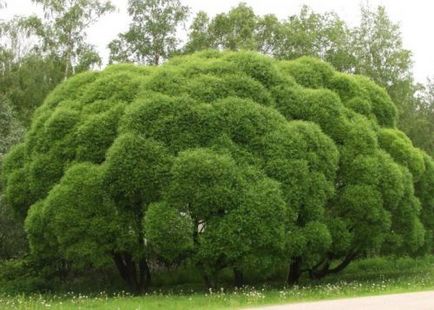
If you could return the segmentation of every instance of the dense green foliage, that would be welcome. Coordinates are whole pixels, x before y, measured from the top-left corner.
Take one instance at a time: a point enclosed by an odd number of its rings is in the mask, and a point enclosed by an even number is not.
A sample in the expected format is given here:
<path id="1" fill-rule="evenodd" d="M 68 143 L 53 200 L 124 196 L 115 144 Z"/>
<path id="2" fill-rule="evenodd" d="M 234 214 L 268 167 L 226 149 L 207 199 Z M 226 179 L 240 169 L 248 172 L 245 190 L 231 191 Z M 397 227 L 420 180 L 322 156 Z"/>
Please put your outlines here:
<path id="1" fill-rule="evenodd" d="M 237 286 L 242 283 L 243 274 L 251 270 L 268 270 L 277 263 L 290 263 L 289 283 L 296 281 L 305 270 L 315 279 L 342 270 L 354 259 L 366 253 L 393 253 L 415 255 L 431 250 L 433 222 L 427 215 L 432 213 L 433 161 L 396 128 L 397 111 L 387 92 L 366 77 L 339 73 L 330 66 L 316 59 L 305 57 L 292 61 L 278 61 L 252 52 L 226 53 L 208 51 L 188 56 L 178 57 L 159 67 L 139 67 L 132 65 L 114 65 L 101 72 L 87 72 L 71 78 L 56 88 L 36 112 L 23 143 L 14 147 L 4 160 L 2 177 L 6 200 L 24 220 L 33 255 L 47 262 L 65 261 L 70 265 L 90 264 L 100 267 L 112 259 L 123 278 L 133 290 L 142 291 L 151 283 L 151 263 L 178 265 L 186 258 L 198 266 L 208 286 L 214 286 L 218 272 L 224 268 L 233 269 Z"/>

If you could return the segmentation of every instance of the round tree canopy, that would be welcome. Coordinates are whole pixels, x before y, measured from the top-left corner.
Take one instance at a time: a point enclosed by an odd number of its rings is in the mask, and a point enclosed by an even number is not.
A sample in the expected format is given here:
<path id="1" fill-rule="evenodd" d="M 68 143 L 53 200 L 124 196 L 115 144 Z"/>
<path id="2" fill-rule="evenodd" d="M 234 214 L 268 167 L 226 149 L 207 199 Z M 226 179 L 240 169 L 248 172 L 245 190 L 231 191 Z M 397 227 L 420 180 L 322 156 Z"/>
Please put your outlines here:
<path id="1" fill-rule="evenodd" d="M 278 61 L 255 53 L 206 51 L 188 56 L 178 56 L 160 67 L 144 67 L 127 64 L 111 66 L 101 72 L 88 72 L 74 76 L 56 88 L 36 112 L 23 143 L 13 148 L 4 160 L 2 177 L 6 200 L 24 220 L 33 252 L 98 263 L 125 253 L 137 261 L 153 255 L 168 262 L 189 256 L 208 270 L 256 265 L 282 258 L 302 258 L 308 269 L 330 259 L 346 259 L 367 250 L 414 253 L 430 246 L 433 224 L 434 163 L 430 157 L 414 147 L 409 139 L 395 127 L 397 116 L 396 108 L 385 91 L 366 77 L 339 73 L 322 61 L 307 57 L 291 61 Z"/>

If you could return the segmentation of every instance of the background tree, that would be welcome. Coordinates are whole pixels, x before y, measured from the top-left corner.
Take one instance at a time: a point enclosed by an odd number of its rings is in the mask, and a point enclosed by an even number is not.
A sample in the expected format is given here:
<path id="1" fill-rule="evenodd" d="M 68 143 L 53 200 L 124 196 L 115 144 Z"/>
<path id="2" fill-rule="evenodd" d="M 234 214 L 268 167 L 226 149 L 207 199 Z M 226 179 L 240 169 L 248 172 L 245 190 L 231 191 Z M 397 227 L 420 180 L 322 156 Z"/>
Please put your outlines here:
<path id="1" fill-rule="evenodd" d="M 63 78 L 63 62 L 54 55 L 44 55 L 41 51 L 42 41 L 36 36 L 32 35 L 35 18 L 16 17 L 8 21 L 4 21 L 1 25 L 2 45 L 0 48 L 1 57 L 0 58 L 1 71 L 0 80 L 0 94 L 8 101 L 16 116 L 24 126 L 28 126 L 33 111 L 41 104 L 48 92 L 52 90 Z"/>
<path id="2" fill-rule="evenodd" d="M 17 116 L 22 123 L 28 126 L 33 112 L 41 103 L 44 99 L 48 92 L 52 90 L 63 78 L 63 67 L 61 62 L 57 59 L 49 57 L 43 57 L 37 54 L 29 54 L 19 62 L 9 64 L 10 66 L 6 72 L 0 78 L 1 84 L 0 91 L 4 97 L 8 100 L 16 112 Z"/>
<path id="3" fill-rule="evenodd" d="M 3 96 L 0 101 L 0 156 L 0 162 L 2 157 L 7 153 L 11 146 L 19 142 L 23 134 L 23 127 L 17 119 L 16 115 L 12 108 L 8 99 Z"/>
<path id="4" fill-rule="evenodd" d="M 3 187 L 0 183 L 0 261 L 6 260 L 19 257 L 25 253 L 27 249 L 27 242 L 22 223 L 17 221 L 11 209 L 4 203 L 3 194 Z M 5 92 L 5 86 L 2 82 L 3 90 L 0 95 L 0 166 L 4 156 L 12 146 L 20 141 L 24 133 L 24 129 L 21 123 L 18 119 L 10 100 Z M 1 76 L 3 80 L 9 73 L 16 57 L 13 52 L 12 48 L 17 48 L 19 40 L 19 27 L 13 27 L 12 25 L 18 26 L 17 17 L 11 22 L 1 21 L 0 28 L 0 33 L 3 40 L 0 49 Z M 6 1 L 0 1 L 0 9 L 6 7 Z M 5 36 L 6 33 L 15 35 Z"/>
<path id="5" fill-rule="evenodd" d="M 425 85 L 419 84 L 413 86 L 413 92 L 414 94 L 407 103 L 404 111 L 402 115 L 400 124 L 403 129 L 412 139 L 417 146 L 427 151 L 430 155 L 434 154 L 434 138 L 433 134 L 434 130 L 434 85 L 431 79 L 428 79 Z"/>
<path id="6" fill-rule="evenodd" d="M 45 12 L 45 22 L 35 16 L 27 17 L 16 17 L 8 21 L 4 21 L 0 24 L 2 39 L 0 62 L 1 62 L 0 93 L 9 101 L 12 108 L 24 126 L 28 126 L 33 111 L 39 106 L 46 96 L 61 80 L 74 73 L 90 69 L 94 65 L 100 63 L 100 58 L 90 45 L 85 42 L 87 27 L 95 22 L 97 18 L 113 7 L 108 3 L 101 3 L 97 1 L 34 1 L 37 3 L 42 4 Z"/>
<path id="7" fill-rule="evenodd" d="M 158 65 L 162 61 L 166 59 L 178 49 L 179 40 L 177 36 L 178 28 L 184 24 L 189 14 L 189 7 L 182 5 L 181 1 L 177 0 L 128 0 L 128 13 L 132 18 L 132 22 L 127 32 L 119 34 L 118 38 L 109 43 L 110 55 L 110 62 L 132 62 Z"/>
<path id="8" fill-rule="evenodd" d="M 196 14 L 190 26 L 188 35 L 189 37 L 183 49 L 184 49 L 186 53 L 191 53 L 193 52 L 207 49 L 211 47 L 211 41 L 209 32 L 209 28 L 210 20 L 208 15 L 205 11 L 201 11 Z"/>
<path id="9" fill-rule="evenodd" d="M 335 13 L 324 13 L 322 14 L 313 12 L 309 7 L 304 6 L 298 14 L 290 17 L 282 23 L 283 34 L 277 44 L 278 48 L 274 56 L 281 59 L 294 59 L 303 56 L 311 56 L 318 57 L 329 62 L 341 71 L 351 70 L 353 63 L 353 59 L 349 49 L 350 48 L 349 35 L 349 30 L 345 22 L 338 17 Z"/>
<path id="10" fill-rule="evenodd" d="M 64 66 L 64 77 L 66 78 L 75 73 L 77 68 L 81 70 L 90 68 L 94 65 L 100 65 L 101 61 L 94 50 L 94 47 L 86 42 L 86 30 L 101 16 L 114 9 L 113 5 L 108 1 L 90 0 L 32 0 L 34 3 L 42 5 L 44 12 L 44 21 L 35 20 L 33 25 L 35 29 L 35 33 L 40 36 L 43 42 L 43 50 L 63 60 Z M 83 66 L 82 59 L 91 60 L 86 66 Z"/>
<path id="11" fill-rule="evenodd" d="M 272 56 L 277 55 L 278 51 L 283 35 L 283 25 L 274 14 L 268 14 L 264 16 L 258 17 L 256 28 L 256 49 L 263 54 Z"/>
<path id="12" fill-rule="evenodd" d="M 365 6 L 360 9 L 362 14 L 360 25 L 353 30 L 352 52 L 357 61 L 354 65 L 355 72 L 360 74 L 367 75 L 380 85 L 387 89 L 388 93 L 401 111 L 404 109 L 407 101 L 411 95 L 412 74 L 411 70 L 412 66 L 411 52 L 403 47 L 402 39 L 399 25 L 391 21 L 384 7 L 380 6 L 375 10 Z"/>
<path id="13" fill-rule="evenodd" d="M 211 47 L 216 48 L 234 50 L 245 49 L 250 50 L 255 49 L 256 46 L 255 33 L 257 18 L 252 8 L 248 6 L 244 3 L 240 3 L 237 7 L 235 7 L 228 12 L 216 15 L 211 22 L 208 29 L 212 42 Z"/>
<path id="14" fill-rule="evenodd" d="M 7 206 L 4 202 L 2 192 L 2 186 L 0 186 L 0 260 L 15 258 L 23 254 L 26 250 L 27 242 L 22 225 L 14 216 L 12 209 Z M 17 119 L 15 114 L 6 97 L 2 96 L 0 99 L 0 164 L 1 164 L 3 157 L 12 146 L 20 141 L 25 130 Z"/>
<path id="15" fill-rule="evenodd" d="M 246 50 L 254 50 L 257 48 L 256 31 L 258 18 L 252 8 L 245 3 L 241 2 L 238 6 L 234 7 L 229 12 L 218 14 L 210 20 L 205 12 L 199 12 L 193 21 L 189 35 L 189 40 L 186 44 L 186 51 L 189 52 L 201 50 L 209 48 L 224 50 L 224 49 L 235 50 L 245 49 Z M 265 24 L 262 28 L 269 25 Z"/>
<path id="16" fill-rule="evenodd" d="M 351 70 L 354 65 L 350 49 L 350 31 L 344 22 L 334 13 L 319 14 L 314 12 L 305 5 L 298 15 L 294 15 L 283 21 L 278 20 L 276 16 L 271 14 L 257 17 L 252 8 L 241 2 L 237 7 L 232 8 L 228 13 L 219 14 L 210 20 L 205 12 L 199 12 L 194 20 L 190 29 L 189 40 L 186 45 L 187 52 L 210 48 L 237 50 L 244 49 L 258 51 L 280 59 L 293 59 L 306 55 L 318 57 L 330 62 L 339 70 Z"/>

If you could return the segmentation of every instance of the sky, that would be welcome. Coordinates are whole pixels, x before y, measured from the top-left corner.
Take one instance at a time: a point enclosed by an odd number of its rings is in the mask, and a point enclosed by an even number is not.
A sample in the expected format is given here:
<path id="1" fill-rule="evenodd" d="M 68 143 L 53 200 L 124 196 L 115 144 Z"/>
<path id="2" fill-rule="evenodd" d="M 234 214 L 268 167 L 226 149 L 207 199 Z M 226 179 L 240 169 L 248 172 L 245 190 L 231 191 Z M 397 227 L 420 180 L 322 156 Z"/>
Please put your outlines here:
<path id="1" fill-rule="evenodd" d="M 416 81 L 425 82 L 427 77 L 434 77 L 434 41 L 431 34 L 434 29 L 434 19 L 432 15 L 434 8 L 434 1 L 424 0 L 401 1 L 393 0 L 273 0 L 244 0 L 249 6 L 253 7 L 256 13 L 260 15 L 272 13 L 282 19 L 291 15 L 297 14 L 303 5 L 307 5 L 317 12 L 325 12 L 334 11 L 351 26 L 357 25 L 360 18 L 360 6 L 367 3 L 372 7 L 383 5 L 392 20 L 400 24 L 403 39 L 404 47 L 412 51 L 413 55 L 413 70 Z M 88 41 L 95 45 L 103 58 L 107 60 L 108 52 L 107 45 L 119 33 L 128 30 L 129 18 L 126 10 L 128 0 L 112 0 L 111 2 L 117 7 L 116 11 L 103 17 L 88 30 Z M 180 0 L 191 8 L 193 15 L 200 10 L 207 12 L 210 16 L 227 11 L 238 4 L 240 0 Z M 9 6 L 0 12 L 0 19 L 7 19 L 15 15 L 41 14 L 41 9 L 29 0 L 7 0 Z"/>

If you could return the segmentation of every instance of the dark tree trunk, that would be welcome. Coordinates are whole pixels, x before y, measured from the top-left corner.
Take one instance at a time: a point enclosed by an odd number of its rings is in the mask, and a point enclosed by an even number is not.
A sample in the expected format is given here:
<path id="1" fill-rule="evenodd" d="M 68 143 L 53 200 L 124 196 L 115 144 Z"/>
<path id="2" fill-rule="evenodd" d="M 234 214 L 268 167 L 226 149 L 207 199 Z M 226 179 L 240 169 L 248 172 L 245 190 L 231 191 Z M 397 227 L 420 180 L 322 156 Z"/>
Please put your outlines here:
<path id="1" fill-rule="evenodd" d="M 316 269 L 310 270 L 309 274 L 312 279 L 320 279 L 330 274 L 335 274 L 340 272 L 346 268 L 359 254 L 359 251 L 355 251 L 348 254 L 341 263 L 334 268 L 328 268 L 330 267 L 330 263 L 328 262 L 323 265 L 320 269 Z"/>
<path id="2" fill-rule="evenodd" d="M 316 280 L 320 279 L 324 277 L 329 274 L 329 269 L 330 265 L 328 261 L 326 262 L 320 266 L 317 267 L 310 270 L 309 271 L 309 275 L 311 279 L 315 279 Z"/>
<path id="3" fill-rule="evenodd" d="M 289 285 L 293 285 L 297 283 L 302 273 L 301 266 L 302 268 L 302 258 L 300 257 L 295 257 L 291 262 L 289 266 L 289 270 L 287 280 L 287 284 Z"/>
<path id="4" fill-rule="evenodd" d="M 143 259 L 139 264 L 139 284 L 140 290 L 141 292 L 145 292 L 148 288 L 151 281 L 151 276 L 149 267 L 146 261 L 146 260 Z"/>
<path id="5" fill-rule="evenodd" d="M 146 260 L 142 260 L 137 264 L 128 253 L 114 253 L 113 257 L 115 264 L 122 278 L 127 284 L 131 291 L 137 294 L 143 294 L 148 289 L 151 279 L 150 271 L 148 266 Z"/>
<path id="6" fill-rule="evenodd" d="M 216 289 L 217 287 L 217 285 L 216 280 L 214 275 L 210 275 L 209 273 L 203 272 L 203 278 L 206 288 L 211 289 Z"/>
<path id="7" fill-rule="evenodd" d="M 210 266 L 206 266 L 202 263 L 198 263 L 197 266 L 201 273 L 204 281 L 204 283 L 207 289 L 216 289 L 218 286 L 218 271 L 223 267 L 220 267 L 218 263 L 215 265 L 211 267 Z"/>
<path id="8" fill-rule="evenodd" d="M 159 65 L 160 61 L 160 55 L 157 51 L 154 55 L 154 57 L 153 64 L 157 66 Z"/>
<path id="9" fill-rule="evenodd" d="M 67 261 L 63 259 L 61 259 L 58 266 L 58 274 L 61 281 L 66 281 L 67 278 L 71 271 L 71 270 Z"/>
<path id="10" fill-rule="evenodd" d="M 241 288 L 243 286 L 244 282 L 244 277 L 243 272 L 239 269 L 235 267 L 233 268 L 234 278 L 234 286 L 238 288 Z"/>
<path id="11" fill-rule="evenodd" d="M 126 264 L 121 254 L 115 253 L 113 256 L 114 261 L 117 268 L 121 277 L 127 284 L 131 291 L 134 291 L 135 289 L 134 284 L 131 278 L 130 277 Z"/>
<path id="12" fill-rule="evenodd" d="M 358 252 L 353 252 L 346 256 L 344 260 L 337 266 L 334 268 L 329 270 L 329 274 L 333 274 L 338 273 L 345 269 L 359 254 Z"/>

